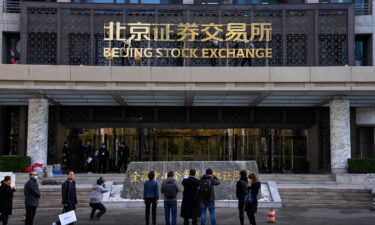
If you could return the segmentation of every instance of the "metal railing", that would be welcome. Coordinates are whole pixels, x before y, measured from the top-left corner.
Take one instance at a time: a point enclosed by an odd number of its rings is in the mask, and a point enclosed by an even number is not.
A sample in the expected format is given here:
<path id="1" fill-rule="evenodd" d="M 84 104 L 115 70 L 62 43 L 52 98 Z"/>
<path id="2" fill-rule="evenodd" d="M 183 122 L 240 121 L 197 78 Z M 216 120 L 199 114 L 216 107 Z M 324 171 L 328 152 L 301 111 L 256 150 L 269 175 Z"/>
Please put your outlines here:
<path id="1" fill-rule="evenodd" d="M 8 13 L 20 13 L 20 0 L 4 0 L 3 5 L 4 3 L 3 8 L 3 12 Z"/>
<path id="2" fill-rule="evenodd" d="M 372 13 L 372 2 L 368 2 L 370 3 L 356 3 L 354 4 L 355 8 L 355 15 L 371 15 Z"/>

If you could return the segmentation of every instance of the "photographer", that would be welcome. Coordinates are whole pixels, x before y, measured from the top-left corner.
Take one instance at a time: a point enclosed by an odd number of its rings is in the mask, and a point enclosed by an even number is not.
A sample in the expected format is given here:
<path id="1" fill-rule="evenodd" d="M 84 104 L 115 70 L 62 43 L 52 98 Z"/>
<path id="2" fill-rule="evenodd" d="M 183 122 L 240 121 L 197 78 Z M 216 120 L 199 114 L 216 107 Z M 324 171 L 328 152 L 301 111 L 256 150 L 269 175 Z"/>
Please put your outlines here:
<path id="1" fill-rule="evenodd" d="M 103 194 L 104 193 L 108 192 L 109 190 L 105 185 L 105 180 L 101 177 L 97 180 L 97 184 L 94 184 L 92 188 L 92 191 L 89 198 L 90 207 L 92 208 L 90 219 L 90 220 L 94 220 L 99 221 L 101 216 L 104 214 L 105 214 L 106 210 L 105 206 L 102 204 Z M 96 210 L 99 210 L 100 212 L 94 217 Z"/>

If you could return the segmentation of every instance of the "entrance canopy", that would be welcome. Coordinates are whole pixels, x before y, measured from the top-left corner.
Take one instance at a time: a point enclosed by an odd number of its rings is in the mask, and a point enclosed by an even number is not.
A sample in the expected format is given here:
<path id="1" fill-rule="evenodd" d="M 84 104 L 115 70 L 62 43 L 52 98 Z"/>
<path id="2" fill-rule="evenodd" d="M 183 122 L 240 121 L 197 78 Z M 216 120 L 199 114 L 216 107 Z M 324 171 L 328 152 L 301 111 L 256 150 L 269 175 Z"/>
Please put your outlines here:
<path id="1" fill-rule="evenodd" d="M 21 65 L 0 65 L 0 105 L 26 105 L 33 94 L 40 94 L 47 98 L 52 105 L 71 106 L 219 106 L 300 107 L 315 107 L 326 106 L 334 96 L 345 96 L 350 102 L 350 107 L 374 107 L 375 101 L 375 67 L 251 67 L 243 68 L 203 67 L 199 68 L 187 67 L 106 67 L 84 66 L 43 66 Z"/>

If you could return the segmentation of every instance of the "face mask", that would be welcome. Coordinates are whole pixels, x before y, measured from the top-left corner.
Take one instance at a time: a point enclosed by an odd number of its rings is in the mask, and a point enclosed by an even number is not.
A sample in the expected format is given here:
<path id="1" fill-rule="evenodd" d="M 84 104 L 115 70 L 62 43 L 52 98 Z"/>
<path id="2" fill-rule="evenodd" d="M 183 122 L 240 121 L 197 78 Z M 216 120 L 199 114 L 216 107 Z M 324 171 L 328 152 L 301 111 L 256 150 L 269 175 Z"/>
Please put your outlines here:
<path id="1" fill-rule="evenodd" d="M 34 177 L 37 181 L 39 178 L 38 176 L 34 176 Z"/>
<path id="2" fill-rule="evenodd" d="M 105 148 L 105 145 L 102 145 L 102 148 Z"/>

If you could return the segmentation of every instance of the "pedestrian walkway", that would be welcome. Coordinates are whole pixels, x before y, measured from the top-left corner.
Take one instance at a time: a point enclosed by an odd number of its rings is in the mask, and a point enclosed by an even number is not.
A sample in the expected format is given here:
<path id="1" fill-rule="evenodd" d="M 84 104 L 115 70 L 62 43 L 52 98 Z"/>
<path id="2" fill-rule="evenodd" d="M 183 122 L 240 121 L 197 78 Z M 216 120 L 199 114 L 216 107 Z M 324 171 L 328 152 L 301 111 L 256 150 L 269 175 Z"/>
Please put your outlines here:
<path id="1" fill-rule="evenodd" d="M 375 220 L 375 212 L 367 209 L 342 209 L 320 208 L 284 208 L 280 209 L 277 209 L 277 225 L 316 225 L 320 224 L 333 225 L 351 225 L 355 224 L 366 225 L 373 225 Z M 104 215 L 101 221 L 95 222 L 88 220 L 89 216 L 89 209 L 79 209 L 77 213 L 79 221 L 75 225 L 92 225 L 96 224 L 109 225 L 144 225 L 144 208 L 128 208 L 124 209 L 116 208 L 108 208 L 107 214 Z M 239 225 L 238 212 L 236 208 L 216 208 L 217 220 L 217 225 Z M 57 219 L 57 214 L 61 212 L 61 209 L 38 209 L 34 224 L 39 225 L 51 225 L 53 220 Z M 22 210 L 14 210 L 13 214 L 10 218 L 10 224 L 15 225 L 23 225 L 21 218 Z M 260 209 L 257 215 L 257 225 L 266 225 L 267 209 Z M 157 224 L 160 225 L 164 224 L 164 217 L 162 208 L 157 210 Z M 178 216 L 177 224 L 183 224 L 183 220 Z M 245 224 L 249 224 L 247 220 Z"/>

